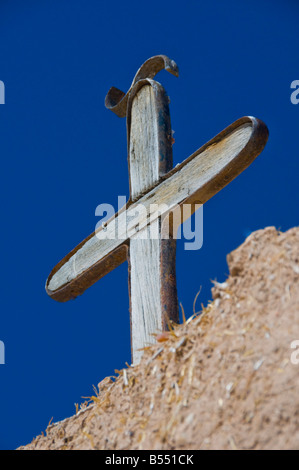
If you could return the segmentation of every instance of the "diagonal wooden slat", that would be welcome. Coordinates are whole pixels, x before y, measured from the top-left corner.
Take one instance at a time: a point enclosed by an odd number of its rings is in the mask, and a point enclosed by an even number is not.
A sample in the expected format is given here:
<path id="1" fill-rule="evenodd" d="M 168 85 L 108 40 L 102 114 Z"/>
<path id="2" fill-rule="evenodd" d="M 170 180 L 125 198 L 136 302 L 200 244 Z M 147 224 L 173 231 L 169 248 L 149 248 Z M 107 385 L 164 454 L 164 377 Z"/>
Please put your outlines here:
<path id="1" fill-rule="evenodd" d="M 49 295 L 56 300 L 66 301 L 81 294 L 95 282 L 117 266 L 126 260 L 129 237 L 134 234 L 136 225 L 143 229 L 148 223 L 147 217 L 142 213 L 136 215 L 137 205 L 142 204 L 150 213 L 150 204 L 167 204 L 170 209 L 178 204 L 189 203 L 203 204 L 230 182 L 250 165 L 263 149 L 267 140 L 268 132 L 265 124 L 253 117 L 244 117 L 235 122 L 194 153 L 187 159 L 168 173 L 160 183 L 139 199 L 134 202 L 130 201 L 107 223 L 105 231 L 101 228 L 83 241 L 54 268 L 47 281 L 46 288 Z M 128 228 L 128 221 L 134 219 L 135 227 Z M 113 238 L 116 228 L 118 232 L 118 237 Z"/>

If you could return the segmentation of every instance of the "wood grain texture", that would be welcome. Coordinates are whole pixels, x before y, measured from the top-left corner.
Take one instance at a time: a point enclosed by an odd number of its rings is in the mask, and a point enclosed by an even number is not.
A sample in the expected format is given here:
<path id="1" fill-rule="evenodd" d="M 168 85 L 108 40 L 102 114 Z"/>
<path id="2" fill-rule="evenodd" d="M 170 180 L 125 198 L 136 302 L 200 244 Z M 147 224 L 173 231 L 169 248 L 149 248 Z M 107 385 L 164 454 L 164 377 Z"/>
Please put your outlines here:
<path id="1" fill-rule="evenodd" d="M 129 251 L 130 261 L 130 283 L 129 281 L 130 290 L 131 339 L 132 361 L 135 364 L 139 363 L 143 353 L 142 348 L 155 342 L 154 334 L 162 331 L 161 287 L 162 287 L 160 276 L 161 260 L 161 239 L 150 239 L 150 226 L 147 226 L 130 240 L 130 247 Z M 160 220 L 153 222 L 156 229 L 159 230 Z M 147 231 L 147 240 L 143 237 Z"/>
<path id="2" fill-rule="evenodd" d="M 268 130 L 264 123 L 253 117 L 244 117 L 235 122 L 198 150 L 182 163 L 170 171 L 147 193 L 134 202 L 130 200 L 126 206 L 107 223 L 107 228 L 105 232 L 101 229 L 93 233 L 64 258 L 52 271 L 46 283 L 46 290 L 51 297 L 59 301 L 66 301 L 82 293 L 91 285 L 112 269 L 125 261 L 129 238 L 135 233 L 133 225 L 128 230 L 128 220 L 134 220 L 134 226 L 138 223 L 140 230 L 148 225 L 148 218 L 142 211 L 136 219 L 136 208 L 142 203 L 149 213 L 150 204 L 159 204 L 166 203 L 169 208 L 186 203 L 203 203 L 208 200 L 248 167 L 264 148 L 268 138 Z M 118 227 L 118 238 L 109 239 L 113 234 L 115 225 Z"/>
<path id="3" fill-rule="evenodd" d="M 154 89 L 149 85 L 144 85 L 135 96 L 131 108 L 130 130 L 129 141 L 129 166 L 130 186 L 131 196 L 132 200 L 136 200 L 143 193 L 155 184 L 159 179 L 158 131 L 157 126 L 155 96 Z"/>
<path id="4" fill-rule="evenodd" d="M 164 317 L 171 311 L 177 310 L 177 295 L 169 296 L 165 304 L 163 268 L 165 268 L 164 258 L 166 257 L 172 271 L 175 272 L 175 257 L 170 259 L 168 252 L 169 241 L 166 240 L 163 252 L 161 245 L 161 220 L 158 218 L 131 237 L 129 254 L 130 260 L 129 276 L 131 328 L 131 339 L 132 359 L 134 364 L 139 363 L 143 352 L 141 348 L 155 342 L 155 334 L 162 331 L 163 327 L 167 326 Z M 168 99 L 161 85 L 151 80 L 145 80 L 135 86 L 131 94 L 128 105 L 128 134 L 130 186 L 131 199 L 136 200 L 157 183 L 166 170 L 172 168 L 172 153 L 170 139 L 171 132 L 168 105 Z M 164 297 L 165 307 L 161 304 Z"/>
<path id="5" fill-rule="evenodd" d="M 130 239 L 129 257 L 130 255 L 129 285 L 131 325 L 131 347 L 133 364 L 139 363 L 143 352 L 143 347 L 154 342 L 153 333 L 162 329 L 161 316 L 161 309 L 159 292 L 161 287 L 160 278 L 160 239 L 150 239 L 150 227 L 147 226 Z M 144 86 L 131 98 L 132 102 L 130 113 L 128 142 L 129 146 L 129 170 L 131 199 L 135 200 L 159 180 L 159 157 L 157 151 L 158 147 L 157 126 L 154 89 L 148 84 Z M 159 219 L 153 223 L 159 228 Z"/>

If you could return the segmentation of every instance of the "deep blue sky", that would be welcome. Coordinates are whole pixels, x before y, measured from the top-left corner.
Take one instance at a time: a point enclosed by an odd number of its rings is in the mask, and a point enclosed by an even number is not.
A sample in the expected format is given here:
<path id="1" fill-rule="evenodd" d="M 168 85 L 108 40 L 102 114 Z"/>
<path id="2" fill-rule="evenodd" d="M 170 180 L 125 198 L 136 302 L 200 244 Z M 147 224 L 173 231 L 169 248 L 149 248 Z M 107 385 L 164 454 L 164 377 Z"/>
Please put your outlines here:
<path id="1" fill-rule="evenodd" d="M 130 339 L 126 263 L 111 273 L 74 301 L 62 305 L 47 297 L 43 286 L 52 267 L 94 229 L 97 220 L 94 214 L 96 206 L 103 202 L 116 204 L 118 195 L 128 195 L 128 184 L 125 121 L 104 108 L 105 95 L 112 84 L 126 91 L 140 65 L 148 58 L 157 54 L 165 54 L 174 59 L 180 67 L 179 79 L 162 71 L 157 77 L 170 95 L 172 127 L 175 131 L 174 164 L 180 162 L 228 125 L 243 115 L 255 115 L 269 126 L 270 136 L 266 149 L 247 170 L 204 206 L 204 243 L 201 251 L 183 251 L 183 241 L 178 241 L 177 258 L 178 294 L 187 315 L 191 316 L 194 297 L 202 285 L 197 307 L 211 299 L 211 279 L 224 281 L 228 272 L 225 255 L 238 246 L 251 231 L 273 225 L 284 231 L 298 224 L 298 138 L 299 106 L 290 104 L 291 82 L 299 78 L 298 60 L 299 42 L 299 3 L 294 0 L 208 1 L 129 1 L 101 2 L 97 0 L 0 1 L 0 78 L 6 85 L 6 104 L 0 106 L 1 210 L 1 295 L 0 338 L 6 345 L 6 364 L 0 366 L 0 449 L 14 448 L 28 442 L 45 428 L 52 417 L 56 421 L 74 414 L 75 404 L 92 394 L 92 386 L 130 361 Z"/>

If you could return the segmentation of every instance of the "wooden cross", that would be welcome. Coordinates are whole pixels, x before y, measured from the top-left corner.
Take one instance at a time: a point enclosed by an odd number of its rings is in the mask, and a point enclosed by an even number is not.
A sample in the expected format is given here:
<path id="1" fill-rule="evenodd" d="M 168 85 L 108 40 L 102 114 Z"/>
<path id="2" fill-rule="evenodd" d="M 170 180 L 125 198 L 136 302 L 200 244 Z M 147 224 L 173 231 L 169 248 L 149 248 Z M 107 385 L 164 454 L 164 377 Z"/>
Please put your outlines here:
<path id="1" fill-rule="evenodd" d="M 247 168 L 263 149 L 268 137 L 268 130 L 264 123 L 253 117 L 243 117 L 232 124 L 176 167 L 172 169 L 172 135 L 169 111 L 169 100 L 162 86 L 152 78 L 163 68 L 177 77 L 179 72 L 176 63 L 165 56 L 160 55 L 148 59 L 138 71 L 127 94 L 113 87 L 109 91 L 106 97 L 105 105 L 120 117 L 127 117 L 128 160 L 130 187 L 130 197 L 126 205 L 103 226 L 99 228 L 68 254 L 52 271 L 46 283 L 47 293 L 56 300 L 63 302 L 76 297 L 109 272 L 128 259 L 129 267 L 129 285 L 132 359 L 134 365 L 139 362 L 145 346 L 155 341 L 154 333 L 168 329 L 169 322 L 178 322 L 178 307 L 175 269 L 176 227 L 169 231 L 168 238 L 162 236 L 164 224 L 168 225 L 175 208 L 190 204 L 192 213 Z M 153 215 L 151 208 L 156 204 L 162 209 Z M 151 237 L 153 229 L 158 236 Z M 183 216 L 180 216 L 179 223 L 183 223 Z"/>

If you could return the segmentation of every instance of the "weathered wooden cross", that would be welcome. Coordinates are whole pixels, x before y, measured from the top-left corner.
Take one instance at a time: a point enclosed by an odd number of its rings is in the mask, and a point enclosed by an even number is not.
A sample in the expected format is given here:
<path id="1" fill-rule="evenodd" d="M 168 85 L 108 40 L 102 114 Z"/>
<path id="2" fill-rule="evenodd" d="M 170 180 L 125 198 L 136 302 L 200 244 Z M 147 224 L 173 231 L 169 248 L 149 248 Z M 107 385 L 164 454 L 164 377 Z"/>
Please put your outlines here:
<path id="1" fill-rule="evenodd" d="M 143 347 L 155 341 L 154 334 L 167 329 L 170 321 L 178 322 L 178 308 L 175 269 L 176 229 L 168 230 L 168 236 L 162 236 L 164 223 L 168 226 L 175 208 L 190 204 L 193 212 L 247 168 L 263 149 L 268 137 L 268 130 L 264 123 L 253 117 L 243 117 L 232 124 L 176 167 L 172 169 L 172 135 L 169 111 L 169 100 L 162 86 L 152 78 L 163 69 L 178 77 L 177 64 L 166 56 L 160 55 L 147 60 L 138 71 L 129 90 L 126 94 L 113 87 L 109 91 L 106 97 L 105 105 L 120 117 L 127 117 L 128 158 L 130 186 L 130 197 L 126 205 L 102 227 L 98 229 L 75 248 L 53 269 L 46 283 L 47 293 L 56 300 L 64 302 L 81 294 L 94 283 L 127 259 L 129 266 L 129 286 L 131 325 L 131 344 L 133 364 L 139 363 Z M 151 208 L 156 204 L 161 209 L 153 214 Z M 178 222 L 183 223 L 183 214 Z M 150 236 L 154 231 L 158 236 Z"/>

